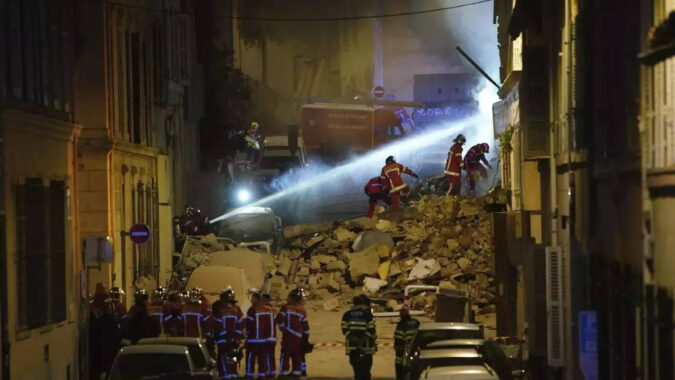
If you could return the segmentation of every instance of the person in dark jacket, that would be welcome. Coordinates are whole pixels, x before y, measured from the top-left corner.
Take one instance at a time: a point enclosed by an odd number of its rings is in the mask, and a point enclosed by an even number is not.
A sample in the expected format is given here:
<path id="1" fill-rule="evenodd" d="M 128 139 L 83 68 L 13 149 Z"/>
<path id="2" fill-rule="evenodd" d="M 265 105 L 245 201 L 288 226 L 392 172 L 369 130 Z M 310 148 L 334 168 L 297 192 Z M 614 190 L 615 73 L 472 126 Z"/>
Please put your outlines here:
<path id="1" fill-rule="evenodd" d="M 371 311 L 369 305 L 369 299 L 363 295 L 354 297 L 352 309 L 344 313 L 342 320 L 342 331 L 346 339 L 346 353 L 350 359 L 350 364 L 353 368 L 355 380 L 370 380 L 371 376 L 370 373 L 373 361 L 373 356 L 376 351 L 376 325 Z"/>
<path id="2" fill-rule="evenodd" d="M 123 329 L 123 338 L 129 340 L 131 344 L 135 344 L 141 339 L 155 337 L 159 336 L 160 330 L 160 326 L 151 317 L 148 312 L 147 305 L 148 297 L 147 292 L 143 289 L 136 291 L 134 298 L 134 304 L 129 310 Z"/>
<path id="3" fill-rule="evenodd" d="M 419 327 L 420 323 L 418 320 L 411 317 L 407 306 L 404 306 L 400 311 L 400 320 L 397 325 L 395 330 L 394 337 L 395 363 L 396 377 L 397 380 L 405 379 L 409 369 L 406 365 L 404 358 L 408 347 L 412 341 Z"/>

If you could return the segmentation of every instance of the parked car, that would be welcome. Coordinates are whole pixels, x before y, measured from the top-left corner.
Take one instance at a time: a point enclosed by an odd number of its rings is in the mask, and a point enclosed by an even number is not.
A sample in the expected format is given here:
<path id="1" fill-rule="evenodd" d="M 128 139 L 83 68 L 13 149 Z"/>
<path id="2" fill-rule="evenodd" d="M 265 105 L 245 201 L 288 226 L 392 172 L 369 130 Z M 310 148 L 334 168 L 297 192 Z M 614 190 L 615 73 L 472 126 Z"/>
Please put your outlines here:
<path id="1" fill-rule="evenodd" d="M 484 340 L 484 335 L 480 325 L 469 323 L 445 322 L 437 322 L 435 323 L 426 323 L 421 325 L 411 345 L 411 351 L 427 348 L 429 344 L 440 341 L 473 339 Z"/>
<path id="2" fill-rule="evenodd" d="M 129 346 L 121 348 L 117 355 L 109 372 L 101 377 L 110 380 L 132 380 L 168 374 L 183 374 L 187 377 L 191 376 L 195 369 L 187 347 L 181 346 L 162 344 L 153 345 L 139 345 Z"/>
<path id="3" fill-rule="evenodd" d="M 499 379 L 487 366 L 453 366 L 451 367 L 441 367 L 431 368 L 427 370 L 421 375 L 420 380 L 488 380 Z"/>
<path id="4" fill-rule="evenodd" d="M 454 371 L 452 379 L 473 379 L 498 380 L 499 376 L 487 363 L 480 350 L 475 347 L 463 347 L 461 348 L 437 349 L 422 350 L 413 362 L 411 370 L 412 380 L 425 380 L 431 378 L 442 379 L 446 379 L 449 377 L 441 377 L 442 373 Z"/>
<path id="5" fill-rule="evenodd" d="M 485 359 L 486 363 L 497 372 L 500 380 L 511 380 L 515 378 L 522 378 L 522 369 L 518 366 L 514 366 L 507 356 L 500 343 L 491 340 L 477 339 L 452 339 L 435 341 L 428 344 L 422 352 L 429 350 L 459 348 L 473 347 L 477 349 Z M 419 352 L 412 352 L 412 358 L 419 357 Z"/>
<path id="6" fill-rule="evenodd" d="M 200 338 L 184 337 L 157 337 L 155 338 L 145 338 L 140 340 L 136 345 L 174 345 L 187 347 L 190 357 L 191 358 L 196 372 L 201 372 L 210 373 L 213 377 L 217 377 L 217 367 L 215 359 L 210 355 L 206 346 Z"/>

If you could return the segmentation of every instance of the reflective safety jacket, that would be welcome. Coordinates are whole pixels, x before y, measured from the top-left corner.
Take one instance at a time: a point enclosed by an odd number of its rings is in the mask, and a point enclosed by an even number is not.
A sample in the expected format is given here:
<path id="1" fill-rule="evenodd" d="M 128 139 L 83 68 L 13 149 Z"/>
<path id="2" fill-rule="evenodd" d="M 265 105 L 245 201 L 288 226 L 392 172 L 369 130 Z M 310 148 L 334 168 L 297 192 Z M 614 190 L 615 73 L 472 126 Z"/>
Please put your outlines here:
<path id="1" fill-rule="evenodd" d="M 260 343 L 276 341 L 275 313 L 273 307 L 260 303 L 251 307 L 247 310 L 246 324 L 247 343 Z"/>
<path id="2" fill-rule="evenodd" d="M 370 196 L 374 195 L 379 196 L 384 193 L 388 192 L 388 186 L 387 179 L 380 176 L 381 177 L 375 177 L 371 178 L 364 188 L 365 193 Z"/>
<path id="3" fill-rule="evenodd" d="M 392 163 L 383 167 L 381 173 L 382 176 L 386 176 L 389 181 L 389 188 L 390 193 L 404 191 L 409 187 L 402 178 L 402 174 L 414 175 L 414 172 L 408 168 L 400 164 L 396 163 Z"/>
<path id="4" fill-rule="evenodd" d="M 306 312 L 304 307 L 299 303 L 287 303 L 289 304 L 283 305 L 276 317 L 276 323 L 281 331 L 284 342 L 294 340 L 301 340 L 303 337 L 308 338 L 309 334 L 309 326 Z"/>
<path id="5" fill-rule="evenodd" d="M 241 338 L 242 334 L 243 320 L 243 313 L 238 305 L 231 303 L 222 303 L 218 302 L 214 304 L 212 320 L 213 328 L 213 333 L 216 345 L 230 341 L 234 341 L 238 342 Z"/>
<path id="6" fill-rule="evenodd" d="M 462 156 L 463 149 L 461 145 L 457 143 L 453 144 L 448 153 L 445 168 L 445 174 L 452 176 L 460 176 L 461 174 L 460 172 L 462 167 L 464 166 Z"/>
<path id="7" fill-rule="evenodd" d="M 150 303 L 147 308 L 147 311 L 154 324 L 158 326 L 160 335 L 164 333 L 163 328 L 163 319 L 164 304 Z"/>
<path id="8" fill-rule="evenodd" d="M 206 337 L 207 330 L 204 327 L 204 321 L 209 318 L 208 306 L 200 301 L 201 302 L 191 302 L 183 306 L 183 311 L 182 315 L 185 325 L 185 337 Z"/>
<path id="9" fill-rule="evenodd" d="M 470 171 L 476 166 L 480 166 L 481 161 L 484 165 L 488 165 L 488 162 L 482 150 L 483 144 L 477 144 L 470 148 L 464 158 L 465 170 Z"/>
<path id="10" fill-rule="evenodd" d="M 362 352 L 368 355 L 373 355 L 376 350 L 376 325 L 372 314 L 369 308 L 364 306 L 356 306 L 343 314 L 342 322 L 342 331 L 346 339 L 346 355 L 355 352 Z"/>
<path id="11" fill-rule="evenodd" d="M 173 337 L 179 337 L 184 336 L 184 332 L 185 326 L 182 311 L 183 306 L 180 303 L 168 302 L 164 305 L 162 319 L 163 317 L 163 328 L 164 334 L 167 334 Z"/>
<path id="12" fill-rule="evenodd" d="M 406 349 L 412 341 L 419 327 L 420 323 L 419 320 L 408 317 L 409 318 L 401 319 L 398 323 L 394 335 L 394 347 L 396 356 L 395 359 L 395 364 L 399 365 L 404 363 L 404 356 Z"/>

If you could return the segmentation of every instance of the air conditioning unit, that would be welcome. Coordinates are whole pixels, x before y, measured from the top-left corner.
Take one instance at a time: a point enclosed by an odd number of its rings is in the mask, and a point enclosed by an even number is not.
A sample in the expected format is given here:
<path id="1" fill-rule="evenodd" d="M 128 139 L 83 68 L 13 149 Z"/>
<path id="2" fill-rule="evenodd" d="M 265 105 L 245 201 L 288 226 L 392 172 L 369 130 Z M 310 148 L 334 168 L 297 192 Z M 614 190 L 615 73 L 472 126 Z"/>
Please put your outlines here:
<path id="1" fill-rule="evenodd" d="M 547 320 L 547 354 L 549 366 L 560 367 L 564 365 L 565 353 L 565 270 L 563 253 L 561 247 L 546 247 L 546 298 Z"/>

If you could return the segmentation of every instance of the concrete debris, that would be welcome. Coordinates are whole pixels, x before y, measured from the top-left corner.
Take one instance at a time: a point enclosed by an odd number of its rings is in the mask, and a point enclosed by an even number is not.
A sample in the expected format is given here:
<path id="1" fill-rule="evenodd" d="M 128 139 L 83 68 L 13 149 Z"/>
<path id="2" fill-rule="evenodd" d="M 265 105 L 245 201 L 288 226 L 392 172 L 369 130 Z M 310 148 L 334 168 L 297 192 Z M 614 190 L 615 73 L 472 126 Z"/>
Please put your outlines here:
<path id="1" fill-rule="evenodd" d="M 367 277 L 364 279 L 364 283 L 363 290 L 367 293 L 372 294 L 376 294 L 380 289 L 382 287 L 388 285 L 387 281 L 371 277 Z"/>
<path id="2" fill-rule="evenodd" d="M 441 270 L 441 267 L 437 260 L 433 259 L 426 260 L 418 259 L 417 263 L 410 272 L 407 280 L 423 279 L 427 278 L 437 273 Z"/>
<path id="3" fill-rule="evenodd" d="M 356 238 L 357 234 L 344 228 L 341 227 L 334 230 L 333 234 L 334 234 L 336 240 L 341 242 L 342 241 L 348 240 L 352 241 Z"/>
<path id="4" fill-rule="evenodd" d="M 392 234 L 387 232 L 375 231 L 365 231 L 360 234 L 356 238 L 351 246 L 353 251 L 360 251 L 375 245 L 383 245 L 393 249 L 394 245 L 394 242 L 392 238 Z"/>
<path id="5" fill-rule="evenodd" d="M 290 243 L 281 252 L 275 262 L 277 275 L 272 280 L 271 291 L 283 299 L 288 289 L 297 286 L 306 286 L 314 297 L 325 299 L 324 310 L 332 310 L 343 301 L 337 299 L 336 293 L 345 298 L 358 294 L 360 285 L 370 294 L 378 297 L 402 299 L 403 288 L 410 284 L 430 284 L 447 283 L 467 293 L 470 302 L 482 310 L 493 304 L 495 296 L 493 269 L 492 225 L 489 210 L 497 210 L 505 204 L 505 191 L 497 190 L 482 198 L 449 197 L 436 195 L 425 195 L 411 200 L 406 208 L 397 213 L 384 212 L 374 219 L 360 218 L 339 222 L 323 222 L 286 227 L 284 233 Z M 411 297 L 408 301 L 410 306 L 417 309 L 434 308 L 435 293 L 423 293 Z M 387 310 L 400 310 L 400 303 L 389 298 Z M 278 278 L 286 278 L 286 286 L 279 289 Z"/>
<path id="6" fill-rule="evenodd" d="M 377 249 L 371 247 L 371 248 L 350 255 L 350 261 L 349 265 L 351 278 L 355 280 L 365 275 L 374 275 L 378 274 L 380 263 L 380 257 Z"/>

